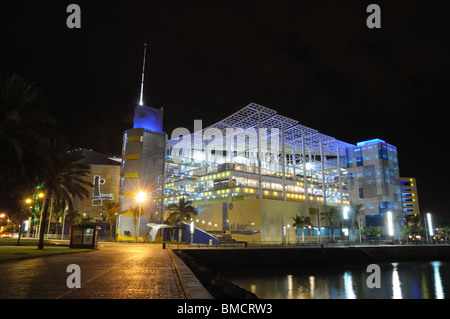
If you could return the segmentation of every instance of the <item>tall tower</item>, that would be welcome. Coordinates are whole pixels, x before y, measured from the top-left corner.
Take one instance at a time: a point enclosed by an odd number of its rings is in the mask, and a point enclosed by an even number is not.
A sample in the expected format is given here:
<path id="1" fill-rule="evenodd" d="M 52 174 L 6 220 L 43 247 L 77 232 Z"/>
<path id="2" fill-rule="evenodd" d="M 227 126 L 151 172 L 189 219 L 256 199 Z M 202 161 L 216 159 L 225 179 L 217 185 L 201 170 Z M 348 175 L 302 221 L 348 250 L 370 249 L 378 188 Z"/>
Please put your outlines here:
<path id="1" fill-rule="evenodd" d="M 137 232 L 141 241 L 150 233 L 147 224 L 150 222 L 161 223 L 164 209 L 163 205 L 164 167 L 165 152 L 167 136 L 162 130 L 163 118 L 163 109 L 144 105 L 143 96 L 146 53 L 147 46 L 145 43 L 139 106 L 135 106 L 133 128 L 126 130 L 123 135 L 120 200 L 121 204 L 121 214 L 118 219 L 117 228 L 118 240 L 134 240 Z M 141 192 L 145 193 L 145 200 L 139 204 L 136 196 Z M 139 205 L 141 209 L 140 219 L 131 209 L 139 210 Z"/>

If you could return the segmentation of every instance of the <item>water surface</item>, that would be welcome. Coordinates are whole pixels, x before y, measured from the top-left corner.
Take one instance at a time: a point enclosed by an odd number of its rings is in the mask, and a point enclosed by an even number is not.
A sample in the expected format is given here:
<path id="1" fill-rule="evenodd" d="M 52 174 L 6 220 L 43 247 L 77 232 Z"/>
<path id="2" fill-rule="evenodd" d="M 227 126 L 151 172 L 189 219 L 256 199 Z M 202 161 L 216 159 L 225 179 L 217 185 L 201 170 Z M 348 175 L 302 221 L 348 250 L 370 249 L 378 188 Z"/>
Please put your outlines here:
<path id="1" fill-rule="evenodd" d="M 450 298 L 450 261 L 433 261 L 431 262 L 417 262 L 379 263 L 380 269 L 380 288 L 369 288 L 367 284 L 368 277 L 372 283 L 371 271 L 367 272 L 367 265 L 343 265 L 285 268 L 238 269 L 221 271 L 223 276 L 237 285 L 252 292 L 262 299 L 445 299 Z"/>

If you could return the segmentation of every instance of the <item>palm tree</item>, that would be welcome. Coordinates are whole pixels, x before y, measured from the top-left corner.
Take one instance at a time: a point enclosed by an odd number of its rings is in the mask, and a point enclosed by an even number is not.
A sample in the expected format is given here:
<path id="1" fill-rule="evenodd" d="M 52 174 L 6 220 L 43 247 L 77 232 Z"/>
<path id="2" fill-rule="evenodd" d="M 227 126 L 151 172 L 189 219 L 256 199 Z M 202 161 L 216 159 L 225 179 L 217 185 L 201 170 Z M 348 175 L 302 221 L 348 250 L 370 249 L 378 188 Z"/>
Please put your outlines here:
<path id="1" fill-rule="evenodd" d="M 411 215 L 406 215 L 404 219 L 405 219 L 406 223 L 408 226 L 415 225 L 420 225 L 421 223 L 421 219 L 419 215 L 417 214 L 409 214 Z"/>
<path id="2" fill-rule="evenodd" d="M 330 207 L 329 211 L 327 212 L 322 212 L 320 215 L 322 216 L 321 220 L 325 220 L 329 222 L 329 226 L 331 231 L 332 238 L 332 242 L 336 241 L 335 240 L 334 231 L 334 226 L 338 224 L 341 219 L 342 214 L 341 213 L 338 208 L 334 207 Z"/>
<path id="3" fill-rule="evenodd" d="M 409 237 L 412 233 L 412 230 L 410 226 L 406 225 L 402 225 L 400 229 L 400 231 L 404 236 L 406 239 L 406 240 L 407 245 L 409 241 Z"/>
<path id="4" fill-rule="evenodd" d="M 79 212 L 77 211 L 72 210 L 68 210 L 66 214 L 65 215 L 65 223 L 69 223 L 69 237 L 71 233 L 71 225 L 76 223 L 76 221 L 80 216 Z"/>
<path id="5" fill-rule="evenodd" d="M 444 237 L 445 241 L 445 244 L 447 244 L 447 240 L 450 236 L 450 227 L 448 226 L 444 226 L 441 232 L 440 233 L 441 236 Z"/>
<path id="6" fill-rule="evenodd" d="M 139 211 L 139 206 L 135 206 L 137 207 L 130 207 L 129 211 L 134 218 L 135 237 L 136 244 L 138 241 L 138 227 L 139 215 L 146 215 L 148 218 L 148 212 L 141 207 L 141 211 Z"/>
<path id="7" fill-rule="evenodd" d="M 108 240 L 111 241 L 112 230 L 114 225 L 115 224 L 117 219 L 117 215 L 120 210 L 120 204 L 121 203 L 108 201 L 106 207 L 101 207 L 103 210 L 102 217 L 102 221 L 109 224 L 110 227 L 108 235 Z"/>
<path id="8" fill-rule="evenodd" d="M 172 211 L 166 220 L 166 223 L 172 225 L 176 225 L 180 222 L 182 222 L 185 218 L 189 221 L 192 217 L 196 215 L 197 213 L 196 209 L 191 205 L 193 201 L 186 201 L 185 198 L 181 198 L 178 204 L 172 204 L 168 205 L 167 209 L 171 211 Z"/>
<path id="9" fill-rule="evenodd" d="M 63 217 L 65 208 L 65 204 L 64 201 L 57 201 L 53 200 L 52 203 L 52 213 L 55 218 L 56 222 L 55 229 L 55 234 L 56 236 L 58 232 L 59 220 L 59 219 Z"/>
<path id="10" fill-rule="evenodd" d="M 366 236 L 368 236 L 377 237 L 379 240 L 382 233 L 380 227 L 375 227 L 371 226 L 369 227 L 364 229 L 364 232 Z"/>
<path id="11" fill-rule="evenodd" d="M 193 201 L 186 201 L 185 198 L 181 198 L 178 204 L 172 204 L 168 205 L 167 209 L 172 211 L 164 223 L 174 226 L 174 225 L 178 225 L 178 243 L 181 240 L 180 227 L 181 222 L 186 219 L 188 221 L 197 214 L 196 209 L 191 205 Z"/>
<path id="12" fill-rule="evenodd" d="M 93 227 L 94 225 L 94 219 L 92 216 L 88 215 L 79 215 L 75 221 L 75 223 L 73 223 L 82 227 Z"/>
<path id="13" fill-rule="evenodd" d="M 43 168 L 43 178 L 45 194 L 45 198 L 42 216 L 42 225 L 46 225 L 50 206 L 51 199 L 67 203 L 69 210 L 73 210 L 72 202 L 74 197 L 83 198 L 89 195 L 89 191 L 87 187 L 91 187 L 91 183 L 83 179 L 90 171 L 89 165 L 80 162 L 83 158 L 81 151 L 70 151 L 68 145 L 60 141 L 55 140 L 48 156 L 52 163 L 47 167 Z M 44 236 L 45 232 L 45 227 L 41 227 L 39 239 L 38 249 L 43 249 Z"/>
<path id="14" fill-rule="evenodd" d="M 300 216 L 296 215 L 296 217 L 291 217 L 294 221 L 295 222 L 291 225 L 296 228 L 296 236 L 298 239 L 300 229 L 301 229 L 306 226 L 312 226 L 311 219 L 309 216 Z M 304 242 L 304 233 L 302 230 L 302 242 Z"/>
<path id="15" fill-rule="evenodd" d="M 30 84 L 18 76 L 14 75 L 7 79 L 0 78 L 0 148 L 2 152 L 0 159 L 0 190 L 2 195 L 15 190 L 19 187 L 23 190 L 24 186 L 35 186 L 43 174 L 42 167 L 46 167 L 48 163 L 48 150 L 51 138 L 55 134 L 54 130 L 56 121 L 48 112 L 47 108 L 51 103 L 34 84 Z"/>
<path id="16" fill-rule="evenodd" d="M 362 204 L 358 203 L 353 203 L 353 202 L 350 204 L 351 210 L 353 213 L 351 219 L 351 226 L 350 224 L 351 230 L 351 232 L 352 236 L 355 232 L 355 228 L 356 229 L 360 230 L 360 217 L 361 213 L 360 209 L 364 206 Z"/>

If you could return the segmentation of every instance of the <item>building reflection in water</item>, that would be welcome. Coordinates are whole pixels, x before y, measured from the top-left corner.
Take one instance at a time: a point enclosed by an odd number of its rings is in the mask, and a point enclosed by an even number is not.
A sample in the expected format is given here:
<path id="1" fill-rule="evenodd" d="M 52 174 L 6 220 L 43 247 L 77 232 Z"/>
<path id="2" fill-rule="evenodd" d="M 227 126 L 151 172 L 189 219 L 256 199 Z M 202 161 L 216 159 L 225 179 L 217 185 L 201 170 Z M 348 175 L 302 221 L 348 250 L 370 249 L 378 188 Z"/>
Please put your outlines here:
<path id="1" fill-rule="evenodd" d="M 435 261 L 431 263 L 433 267 L 434 277 L 435 299 L 444 299 L 444 289 L 443 291 L 441 276 L 439 267 L 441 266 L 441 262 L 439 261 Z"/>
<path id="2" fill-rule="evenodd" d="M 399 277 L 398 271 L 397 269 L 398 263 L 392 263 L 393 268 L 392 275 L 392 291 L 393 293 L 392 298 L 395 299 L 402 299 L 401 283 Z"/>
<path id="3" fill-rule="evenodd" d="M 250 273 L 242 270 L 225 275 L 227 279 L 238 285 L 255 293 L 259 298 L 266 299 L 272 298 L 287 299 L 404 299 L 444 299 L 450 290 L 450 282 L 445 278 L 450 271 L 450 262 L 435 261 L 433 262 L 418 262 L 380 263 L 381 275 L 381 288 L 368 288 L 366 282 L 368 276 L 367 265 L 336 266 L 330 267 L 299 267 L 277 271 L 276 269 L 260 271 L 253 269 Z"/>
<path id="4" fill-rule="evenodd" d="M 353 287 L 353 283 L 352 276 L 351 272 L 347 271 L 343 274 L 345 289 L 345 293 L 346 299 L 356 299 L 356 295 Z"/>

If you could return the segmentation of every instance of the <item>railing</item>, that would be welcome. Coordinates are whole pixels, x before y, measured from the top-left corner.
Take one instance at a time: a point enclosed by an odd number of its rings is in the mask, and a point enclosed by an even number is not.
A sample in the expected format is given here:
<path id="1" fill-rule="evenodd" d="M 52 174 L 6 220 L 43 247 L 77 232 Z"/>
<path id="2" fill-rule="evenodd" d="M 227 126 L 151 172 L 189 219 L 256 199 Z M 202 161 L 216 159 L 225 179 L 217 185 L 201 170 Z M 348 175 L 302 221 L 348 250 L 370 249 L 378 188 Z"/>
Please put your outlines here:
<path id="1" fill-rule="evenodd" d="M 397 241 L 393 242 L 388 240 L 370 240 L 372 241 L 361 242 L 347 241 L 325 242 L 310 242 L 288 243 L 282 243 L 273 241 L 257 242 L 244 242 L 240 241 L 220 243 L 218 244 L 181 243 L 177 246 L 184 248 L 190 247 L 193 248 L 291 248 L 320 247 L 350 247 L 373 246 L 378 246 L 401 245 L 407 246 L 418 245 L 450 245 L 448 244 L 435 242 L 435 243 L 420 242 L 414 243 L 407 243 L 404 241 Z"/>

